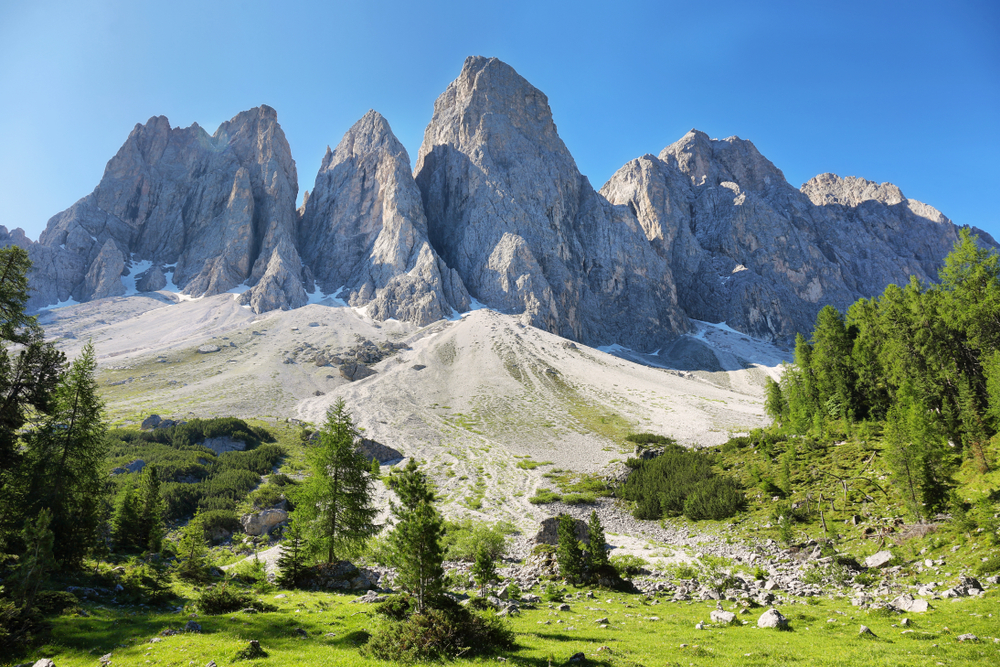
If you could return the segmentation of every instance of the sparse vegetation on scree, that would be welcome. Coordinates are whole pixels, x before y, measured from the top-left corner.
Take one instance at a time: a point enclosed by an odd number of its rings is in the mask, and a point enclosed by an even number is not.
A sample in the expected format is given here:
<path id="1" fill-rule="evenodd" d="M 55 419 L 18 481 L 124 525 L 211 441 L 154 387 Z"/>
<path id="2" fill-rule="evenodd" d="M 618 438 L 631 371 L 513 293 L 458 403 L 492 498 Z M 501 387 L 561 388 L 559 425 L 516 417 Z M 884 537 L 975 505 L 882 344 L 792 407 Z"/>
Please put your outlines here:
<path id="1" fill-rule="evenodd" d="M 520 475 L 538 475 L 554 488 L 540 490 L 531 502 L 561 504 L 557 540 L 514 557 L 515 525 L 441 517 L 430 470 L 413 459 L 387 474 L 354 453 L 359 435 L 344 404 L 331 411 L 313 440 L 291 425 L 229 419 L 198 420 L 154 430 L 108 429 L 96 389 L 92 351 L 68 365 L 24 315 L 23 281 L 0 282 L 0 388 L 13 410 L 0 414 L 0 664 L 12 666 L 50 657 L 58 667 L 93 665 L 392 665 L 427 660 L 460 665 L 500 662 L 535 667 L 572 664 L 630 667 L 672 665 L 994 665 L 1000 658 L 1000 437 L 999 272 L 995 255 L 979 252 L 964 236 L 937 286 L 912 286 L 851 308 L 846 319 L 824 309 L 810 342 L 802 339 L 781 383 L 770 385 L 767 404 L 776 423 L 711 448 L 685 450 L 665 436 L 643 432 L 614 442 L 636 450 L 623 480 L 573 473 L 540 461 L 509 466 Z M 687 560 L 656 563 L 606 549 L 606 515 L 672 534 L 713 536 L 702 553 L 687 547 Z M 373 491 L 386 486 L 395 504 L 386 526 L 373 530 Z M 784 617 L 784 630 L 758 627 L 758 619 L 773 605 Z M 243 532 L 266 515 L 278 522 L 257 536 Z M 27 269 L 16 250 L 2 249 L 0 262 Z M 238 450 L 216 453 L 205 441 L 239 442 Z M 277 572 L 263 560 L 270 546 L 281 546 Z M 733 547 L 731 558 L 707 553 L 717 544 Z"/>

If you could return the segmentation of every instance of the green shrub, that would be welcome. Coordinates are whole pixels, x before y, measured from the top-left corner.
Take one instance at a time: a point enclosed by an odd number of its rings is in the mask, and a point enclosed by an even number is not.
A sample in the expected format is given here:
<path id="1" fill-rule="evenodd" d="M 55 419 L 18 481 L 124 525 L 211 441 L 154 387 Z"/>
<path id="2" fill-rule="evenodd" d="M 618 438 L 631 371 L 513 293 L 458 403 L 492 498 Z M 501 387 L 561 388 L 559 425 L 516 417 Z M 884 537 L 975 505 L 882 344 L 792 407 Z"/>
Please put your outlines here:
<path id="1" fill-rule="evenodd" d="M 528 499 L 531 504 L 544 504 L 561 501 L 562 496 L 551 489 L 545 488 L 538 489 L 534 495 Z"/>
<path id="2" fill-rule="evenodd" d="M 745 507 L 746 501 L 743 493 L 736 489 L 734 483 L 727 478 L 714 477 L 703 481 L 691 490 L 684 502 L 684 515 L 694 521 L 706 519 L 713 520 L 720 520 L 733 516 Z"/>
<path id="3" fill-rule="evenodd" d="M 34 603 L 36 608 L 42 615 L 47 616 L 58 615 L 79 610 L 79 601 L 77 597 L 68 591 L 41 591 L 36 595 Z"/>
<path id="4" fill-rule="evenodd" d="M 554 584 L 550 583 L 546 585 L 541 597 L 545 600 L 551 602 L 561 602 L 564 597 L 562 591 Z"/>
<path id="5" fill-rule="evenodd" d="M 994 554 L 985 561 L 979 564 L 976 569 L 977 574 L 982 575 L 986 575 L 991 574 L 1000 570 L 1000 554 Z"/>
<path id="6" fill-rule="evenodd" d="M 364 655 L 379 659 L 405 662 L 454 659 L 459 656 L 472 657 L 489 653 L 499 649 L 509 649 L 514 647 L 514 633 L 506 622 L 492 611 L 474 612 L 454 603 L 440 608 L 427 608 L 424 613 L 413 614 L 400 621 L 388 621 L 373 634 L 363 650 Z"/>
<path id="7" fill-rule="evenodd" d="M 466 519 L 459 521 L 446 521 L 444 526 L 445 532 L 440 544 L 444 550 L 446 560 L 469 562 L 475 562 L 476 552 L 480 545 L 484 545 L 492 558 L 496 560 L 502 558 L 506 551 L 506 535 L 516 532 L 516 528 L 512 524 L 505 522 L 490 524 Z"/>
<path id="8" fill-rule="evenodd" d="M 214 530 L 224 530 L 234 533 L 242 531 L 242 525 L 234 511 L 220 509 L 201 512 L 200 516 L 206 539 L 209 539 Z"/>
<path id="9" fill-rule="evenodd" d="M 249 592 L 241 590 L 231 585 L 228 580 L 219 584 L 210 586 L 200 593 L 196 602 L 198 609 L 203 613 L 209 615 L 216 615 L 236 612 L 245 609 L 253 609 L 258 612 L 267 612 L 276 611 L 277 607 L 263 602 L 256 598 Z"/>
<path id="10" fill-rule="evenodd" d="M 638 556 L 631 554 L 622 554 L 613 556 L 609 559 L 609 563 L 618 573 L 620 577 L 625 578 L 641 574 L 649 564 L 646 560 Z"/>
<path id="11" fill-rule="evenodd" d="M 570 493 L 562 496 L 562 502 L 570 505 L 581 504 L 587 504 L 596 502 L 596 497 L 590 493 Z"/>
<path id="12" fill-rule="evenodd" d="M 641 463 L 630 475 L 619 491 L 621 498 L 635 502 L 634 517 L 641 519 L 657 519 L 666 516 L 688 515 L 689 517 L 722 519 L 731 516 L 741 509 L 745 501 L 733 482 L 725 478 L 716 476 L 711 469 L 713 458 L 711 453 L 700 450 L 689 450 L 674 444 L 668 444 L 662 456 Z M 690 495 L 694 497 L 690 505 L 686 504 Z"/>
<path id="13" fill-rule="evenodd" d="M 160 604 L 172 597 L 165 565 L 159 563 L 155 564 L 143 561 L 137 558 L 131 558 L 124 566 L 118 584 L 122 586 L 122 591 L 116 596 L 119 602 L 127 602 L 141 604 Z"/>
<path id="14" fill-rule="evenodd" d="M 415 609 L 415 601 L 410 595 L 403 594 L 388 596 L 386 600 L 376 605 L 373 611 L 376 613 L 396 621 L 401 621 L 408 617 Z"/>
<path id="15" fill-rule="evenodd" d="M 649 433 L 640 433 L 636 434 L 630 434 L 625 437 L 625 440 L 639 445 L 661 446 L 676 445 L 676 440 L 668 436 Z"/>

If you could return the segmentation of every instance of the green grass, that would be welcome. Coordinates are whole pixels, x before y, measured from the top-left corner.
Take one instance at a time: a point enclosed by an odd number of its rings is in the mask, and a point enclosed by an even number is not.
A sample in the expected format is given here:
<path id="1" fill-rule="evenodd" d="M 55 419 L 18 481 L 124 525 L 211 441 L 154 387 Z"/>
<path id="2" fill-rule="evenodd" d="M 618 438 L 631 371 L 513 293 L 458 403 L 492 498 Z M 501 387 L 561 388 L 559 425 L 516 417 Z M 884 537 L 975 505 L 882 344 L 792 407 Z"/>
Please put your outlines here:
<path id="1" fill-rule="evenodd" d="M 542 466 L 550 465 L 554 462 L 548 461 L 536 461 L 529 459 L 523 459 L 518 461 L 516 465 L 519 468 L 527 470 L 532 470 Z"/>
<path id="2" fill-rule="evenodd" d="M 545 504 L 555 502 L 562 500 L 562 496 L 551 489 L 546 488 L 542 488 L 537 490 L 535 494 L 528 499 L 531 504 Z"/>
<path id="3" fill-rule="evenodd" d="M 1000 651 L 991 639 L 999 633 L 993 614 L 1000 599 L 994 590 L 980 599 L 964 598 L 956 602 L 940 602 L 926 614 L 910 614 L 911 627 L 898 626 L 899 617 L 870 615 L 851 606 L 848 601 L 819 598 L 816 604 L 780 607 L 792 624 L 790 633 L 755 628 L 761 609 L 737 617 L 748 625 L 717 626 L 708 619 L 715 602 L 674 603 L 660 598 L 651 603 L 645 597 L 599 591 L 594 601 L 567 595 L 570 612 L 555 612 L 547 602 L 512 619 L 517 648 L 499 654 L 510 664 L 537 667 L 566 664 L 570 656 L 582 651 L 590 663 L 607 667 L 697 666 L 840 665 L 844 666 L 895 665 L 903 666 L 996 664 Z M 93 667 L 101 655 L 111 652 L 113 665 L 201 666 L 213 660 L 221 666 L 233 664 L 234 655 L 255 638 L 270 657 L 244 664 L 276 666 L 397 665 L 361 657 L 358 648 L 373 623 L 370 606 L 351 604 L 352 595 L 286 591 L 287 599 L 262 598 L 278 606 L 278 612 L 250 615 L 242 613 L 197 617 L 204 632 L 163 637 L 161 642 L 151 643 L 164 629 L 180 629 L 189 619 L 186 613 L 167 613 L 135 607 L 120 608 L 84 603 L 89 617 L 64 616 L 54 619 L 50 643 L 32 650 L 29 660 L 4 656 L 4 666 L 50 656 L 59 667 Z M 475 660 L 457 659 L 454 666 L 496 664 L 496 657 Z M 861 623 L 871 628 L 878 638 L 866 641 L 856 636 Z M 959 643 L 956 637 L 970 631 L 981 638 L 980 643 Z M 594 620 L 607 616 L 609 626 L 601 629 Z M 699 620 L 708 626 L 696 631 Z"/>

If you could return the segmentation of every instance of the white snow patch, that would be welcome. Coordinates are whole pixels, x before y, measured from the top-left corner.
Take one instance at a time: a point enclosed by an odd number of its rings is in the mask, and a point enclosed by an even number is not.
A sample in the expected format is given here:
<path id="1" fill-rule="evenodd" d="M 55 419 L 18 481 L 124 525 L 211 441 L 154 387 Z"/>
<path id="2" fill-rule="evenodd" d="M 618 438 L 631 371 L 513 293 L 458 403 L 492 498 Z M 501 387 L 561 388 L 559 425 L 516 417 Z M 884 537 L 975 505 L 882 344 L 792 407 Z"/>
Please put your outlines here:
<path id="1" fill-rule="evenodd" d="M 632 350 L 615 343 L 615 344 L 604 346 L 600 346 L 595 349 L 597 349 L 608 354 L 617 355 L 622 352 L 632 352 Z"/>
<path id="2" fill-rule="evenodd" d="M 227 290 L 227 293 L 233 294 L 234 298 L 252 288 L 245 282 Z"/>
<path id="3" fill-rule="evenodd" d="M 166 285 L 158 292 L 166 292 L 175 295 L 179 301 L 196 301 L 201 300 L 205 296 L 194 297 L 190 295 L 183 293 L 181 289 L 173 282 L 173 273 L 175 265 L 164 267 L 164 269 L 166 280 Z"/>
<path id="4" fill-rule="evenodd" d="M 38 309 L 40 311 L 44 311 L 53 310 L 64 307 L 71 306 L 79 305 L 79 302 L 76 302 L 74 299 L 70 298 L 68 300 L 62 301 L 57 302 L 56 304 L 44 306 Z"/>
<path id="5" fill-rule="evenodd" d="M 121 280 L 126 290 L 125 296 L 133 296 L 139 294 L 136 284 L 138 276 L 152 267 L 152 261 L 146 260 L 133 262 L 128 276 L 122 276 Z"/>

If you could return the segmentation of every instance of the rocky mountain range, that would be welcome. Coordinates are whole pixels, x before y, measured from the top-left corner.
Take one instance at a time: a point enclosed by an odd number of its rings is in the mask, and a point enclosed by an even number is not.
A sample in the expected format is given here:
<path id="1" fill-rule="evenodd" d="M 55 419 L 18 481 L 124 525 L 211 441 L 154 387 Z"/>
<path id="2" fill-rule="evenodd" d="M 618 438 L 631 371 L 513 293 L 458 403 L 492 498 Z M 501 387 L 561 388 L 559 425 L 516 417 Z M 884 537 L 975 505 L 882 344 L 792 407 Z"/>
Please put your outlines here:
<path id="1" fill-rule="evenodd" d="M 254 312 L 298 308 L 315 296 L 335 294 L 377 320 L 397 319 L 422 325 L 470 308 L 473 300 L 566 338 L 590 344 L 615 344 L 650 352 L 692 328 L 691 319 L 720 322 L 762 339 L 784 341 L 811 328 L 817 311 L 828 303 L 840 308 L 913 275 L 930 281 L 957 237 L 959 228 L 933 207 L 907 198 L 896 186 L 822 173 L 797 189 L 750 142 L 734 137 L 717 141 L 694 129 L 659 153 L 630 160 L 597 192 L 579 170 L 557 131 L 546 96 L 496 58 L 469 57 L 457 79 L 439 96 L 413 171 L 408 154 L 381 115 L 370 110 L 323 159 L 312 191 L 297 210 L 297 169 L 275 111 L 265 105 L 239 114 L 211 135 L 197 125 L 174 129 L 162 115 L 134 128 L 93 192 L 51 219 L 37 242 L 0 226 L 0 244 L 25 246 L 33 261 L 31 308 L 96 299 L 171 288 L 195 297 L 232 291 Z M 975 229 L 984 244 L 997 245 L 987 233 Z"/>

